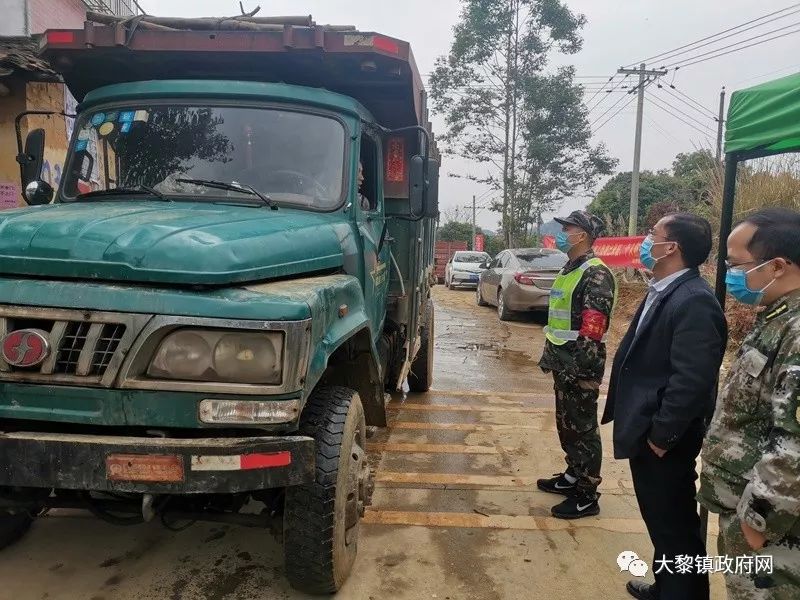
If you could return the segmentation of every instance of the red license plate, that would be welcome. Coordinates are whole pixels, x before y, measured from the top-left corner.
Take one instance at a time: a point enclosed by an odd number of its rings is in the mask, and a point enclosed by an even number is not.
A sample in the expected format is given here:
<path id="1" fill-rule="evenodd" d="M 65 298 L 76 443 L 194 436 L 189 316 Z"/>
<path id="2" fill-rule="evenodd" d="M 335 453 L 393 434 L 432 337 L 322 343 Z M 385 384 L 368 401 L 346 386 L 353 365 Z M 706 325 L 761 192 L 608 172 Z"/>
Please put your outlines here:
<path id="1" fill-rule="evenodd" d="M 166 482 L 180 482 L 184 480 L 184 468 L 182 456 L 169 455 L 111 454 L 106 459 L 106 472 L 108 480 L 117 481 Z"/>

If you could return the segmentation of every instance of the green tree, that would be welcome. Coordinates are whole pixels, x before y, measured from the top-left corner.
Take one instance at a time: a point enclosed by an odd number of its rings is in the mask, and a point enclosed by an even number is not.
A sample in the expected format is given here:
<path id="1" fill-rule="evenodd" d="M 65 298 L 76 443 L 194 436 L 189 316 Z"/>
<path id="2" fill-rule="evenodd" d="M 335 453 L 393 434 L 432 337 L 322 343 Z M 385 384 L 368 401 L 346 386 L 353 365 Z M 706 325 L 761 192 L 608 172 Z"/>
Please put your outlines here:
<path id="1" fill-rule="evenodd" d="M 484 250 L 493 257 L 507 248 L 504 242 L 504 236 L 500 234 L 496 235 L 487 235 L 485 238 Z"/>
<path id="2" fill-rule="evenodd" d="M 702 203 L 707 203 L 710 193 L 710 189 L 714 180 L 722 177 L 721 167 L 711 150 L 704 149 L 692 152 L 678 154 L 672 164 L 674 176 L 683 180 L 691 192 L 695 205 Z"/>
<path id="3" fill-rule="evenodd" d="M 477 162 L 485 171 L 482 175 L 468 174 L 464 176 L 491 186 L 501 198 L 492 208 L 501 213 L 505 244 L 509 246 L 530 234 L 531 226 L 539 222 L 542 214 L 576 191 L 593 185 L 598 176 L 609 173 L 615 164 L 603 146 L 591 147 L 587 108 L 582 104 L 582 90 L 574 81 L 574 68 L 565 66 L 549 73 L 545 69 L 554 53 L 573 54 L 581 48 L 580 30 L 585 23 L 585 16 L 573 14 L 562 0 L 462 0 L 462 10 L 448 57 L 439 57 L 430 81 L 434 108 L 444 116 L 447 128 L 443 140 L 448 152 Z"/>
<path id="4" fill-rule="evenodd" d="M 472 245 L 472 224 L 463 222 L 454 221 L 450 221 L 439 227 L 437 234 L 437 239 L 441 241 L 465 241 Z"/>
<path id="5" fill-rule="evenodd" d="M 652 206 L 657 203 L 668 203 L 682 209 L 689 207 L 692 203 L 693 198 L 691 190 L 685 180 L 675 177 L 664 171 L 654 173 L 650 171 L 643 171 L 640 175 L 640 182 L 638 212 L 639 230 L 646 228 L 646 218 Z M 597 194 L 587 209 L 595 214 L 609 217 L 613 220 L 627 217 L 629 213 L 632 177 L 632 173 L 628 171 L 616 175 L 609 180 Z"/>

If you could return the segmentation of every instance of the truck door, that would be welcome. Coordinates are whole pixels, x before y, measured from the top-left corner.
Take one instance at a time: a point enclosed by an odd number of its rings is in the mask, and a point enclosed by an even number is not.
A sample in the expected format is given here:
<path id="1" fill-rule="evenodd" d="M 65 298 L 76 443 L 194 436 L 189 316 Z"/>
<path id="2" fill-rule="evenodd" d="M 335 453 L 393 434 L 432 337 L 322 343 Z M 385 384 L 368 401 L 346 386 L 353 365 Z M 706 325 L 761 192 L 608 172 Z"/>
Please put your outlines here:
<path id="1" fill-rule="evenodd" d="M 376 336 L 382 331 L 384 318 L 389 279 L 389 244 L 381 241 L 382 236 L 387 235 L 385 229 L 386 219 L 384 209 L 383 180 L 381 146 L 369 133 L 361 136 L 357 202 L 355 209 L 357 213 L 359 231 L 363 242 L 365 279 L 364 290 L 367 313 L 372 322 L 373 332 Z"/>

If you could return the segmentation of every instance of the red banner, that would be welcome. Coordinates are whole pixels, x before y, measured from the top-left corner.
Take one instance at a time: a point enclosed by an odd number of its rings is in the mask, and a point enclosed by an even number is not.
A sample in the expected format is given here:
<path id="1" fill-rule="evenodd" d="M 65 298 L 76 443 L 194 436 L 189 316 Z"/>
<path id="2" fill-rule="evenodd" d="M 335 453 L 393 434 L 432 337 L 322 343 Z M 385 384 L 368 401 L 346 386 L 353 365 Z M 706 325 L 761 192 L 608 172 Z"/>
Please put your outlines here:
<path id="1" fill-rule="evenodd" d="M 598 238 L 594 244 L 594 253 L 610 267 L 644 269 L 639 258 L 639 249 L 645 236 L 638 236 L 636 237 L 612 237 Z M 552 236 L 544 236 L 542 240 L 543 246 L 547 248 L 555 248 L 555 238 Z"/>
<path id="2" fill-rule="evenodd" d="M 484 234 L 476 234 L 475 239 L 475 246 L 474 250 L 476 251 L 483 252 L 485 244 L 485 238 Z"/>

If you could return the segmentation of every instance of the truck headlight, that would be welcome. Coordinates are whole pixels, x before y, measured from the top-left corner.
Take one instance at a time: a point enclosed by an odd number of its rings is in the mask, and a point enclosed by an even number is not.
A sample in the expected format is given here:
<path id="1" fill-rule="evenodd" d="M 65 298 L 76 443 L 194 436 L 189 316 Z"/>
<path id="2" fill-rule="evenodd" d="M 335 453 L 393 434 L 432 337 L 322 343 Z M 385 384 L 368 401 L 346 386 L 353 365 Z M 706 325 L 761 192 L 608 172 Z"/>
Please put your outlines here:
<path id="1" fill-rule="evenodd" d="M 170 334 L 161 342 L 147 371 L 148 376 L 153 378 L 226 383 L 265 384 L 275 385 L 281 383 L 283 358 L 283 334 L 279 332 L 224 331 L 184 329 Z"/>

